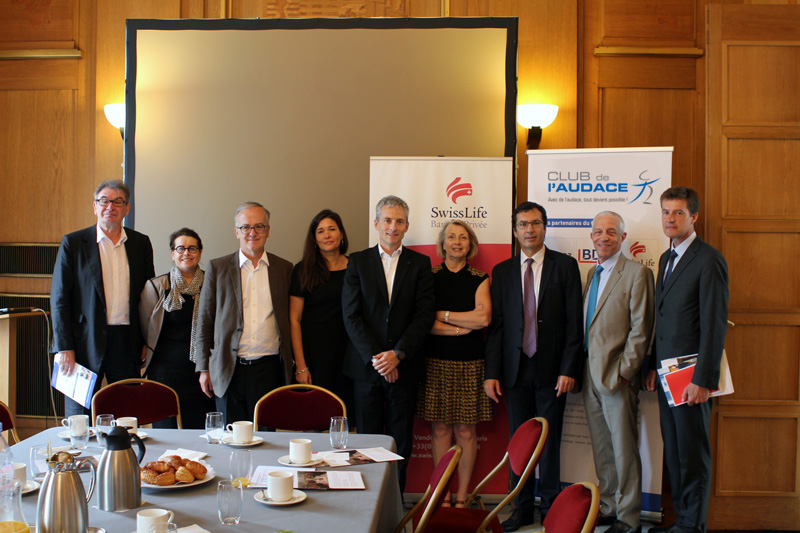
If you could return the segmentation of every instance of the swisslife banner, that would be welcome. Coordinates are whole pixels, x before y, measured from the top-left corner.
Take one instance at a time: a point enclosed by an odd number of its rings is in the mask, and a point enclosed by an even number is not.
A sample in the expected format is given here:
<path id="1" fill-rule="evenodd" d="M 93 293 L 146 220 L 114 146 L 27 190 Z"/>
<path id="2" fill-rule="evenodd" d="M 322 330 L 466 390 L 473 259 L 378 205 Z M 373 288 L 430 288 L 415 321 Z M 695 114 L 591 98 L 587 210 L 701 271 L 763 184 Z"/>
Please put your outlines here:
<path id="1" fill-rule="evenodd" d="M 662 230 L 659 199 L 662 192 L 671 186 L 672 147 L 648 148 L 579 149 L 571 150 L 544 150 L 528 151 L 529 161 L 528 192 L 530 200 L 538 203 L 546 209 L 548 217 L 546 247 L 574 256 L 578 261 L 584 286 L 588 272 L 596 264 L 597 258 L 590 237 L 592 221 L 597 213 L 608 210 L 620 214 L 624 220 L 627 237 L 621 249 L 625 256 L 650 268 L 656 276 L 659 257 L 670 244 Z M 660 517 L 661 499 L 663 445 L 660 433 L 657 395 L 642 391 L 639 396 L 640 444 L 643 481 L 642 510 L 646 518 Z M 591 442 L 581 395 L 569 394 L 562 437 L 561 474 L 563 484 L 585 480 L 597 481 L 591 449 Z"/>
<path id="2" fill-rule="evenodd" d="M 479 242 L 479 253 L 469 264 L 490 274 L 495 264 L 511 256 L 511 220 L 514 172 L 512 158 L 436 157 L 370 157 L 370 201 L 366 219 L 370 229 L 370 247 L 378 243 L 378 235 L 374 228 L 375 206 L 382 197 L 392 194 L 401 198 L 409 204 L 409 229 L 404 238 L 403 245 L 429 256 L 433 267 L 443 261 L 436 255 L 436 241 L 440 230 L 450 219 L 460 219 L 468 223 L 475 232 Z M 505 402 L 494 406 L 494 419 L 477 425 L 478 453 L 470 487 L 474 487 L 502 458 L 508 442 L 508 427 Z M 413 451 L 407 473 L 406 494 L 423 494 L 433 469 L 431 430 L 429 421 L 415 419 Z M 507 476 L 497 475 L 484 492 L 488 494 L 508 494 Z M 451 486 L 455 487 L 455 476 Z"/>

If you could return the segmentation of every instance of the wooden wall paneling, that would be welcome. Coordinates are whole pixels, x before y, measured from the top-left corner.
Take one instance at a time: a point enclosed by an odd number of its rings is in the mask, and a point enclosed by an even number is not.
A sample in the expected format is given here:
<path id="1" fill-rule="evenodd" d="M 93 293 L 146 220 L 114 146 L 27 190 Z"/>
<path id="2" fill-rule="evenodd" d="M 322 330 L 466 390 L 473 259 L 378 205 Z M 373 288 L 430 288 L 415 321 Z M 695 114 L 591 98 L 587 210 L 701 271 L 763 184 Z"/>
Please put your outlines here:
<path id="1" fill-rule="evenodd" d="M 408 2 L 400 0 L 330 0 L 324 1 L 310 0 L 232 0 L 231 5 L 232 18 L 249 18 L 253 17 L 272 18 L 340 18 L 363 17 L 399 17 L 408 16 Z"/>
<path id="2" fill-rule="evenodd" d="M 32 43 L 39 44 L 34 48 L 72 48 L 74 44 L 74 27 L 75 3 L 79 0 L 50 0 L 46 2 L 22 2 L 18 0 L 0 0 L 0 48 L 18 49 L 23 48 L 29 48 Z"/>
<path id="3" fill-rule="evenodd" d="M 602 44 L 606 46 L 625 45 L 634 46 L 644 43 L 648 46 L 694 46 L 697 32 L 696 7 L 696 0 L 661 0 L 657 2 L 643 2 L 639 0 L 603 0 L 602 5 Z"/>
<path id="4" fill-rule="evenodd" d="M 181 11 L 180 18 L 185 19 L 201 19 L 205 18 L 212 19 L 226 17 L 226 12 L 227 0 L 181 0 Z"/>

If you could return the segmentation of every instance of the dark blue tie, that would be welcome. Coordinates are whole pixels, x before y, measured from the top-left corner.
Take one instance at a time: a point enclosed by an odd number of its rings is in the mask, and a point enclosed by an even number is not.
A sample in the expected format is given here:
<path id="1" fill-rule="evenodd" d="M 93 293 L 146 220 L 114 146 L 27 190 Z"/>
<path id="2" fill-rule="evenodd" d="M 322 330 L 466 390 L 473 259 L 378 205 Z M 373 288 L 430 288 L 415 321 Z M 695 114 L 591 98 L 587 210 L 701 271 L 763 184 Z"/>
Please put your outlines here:
<path id="1" fill-rule="evenodd" d="M 665 286 L 673 270 L 674 261 L 678 256 L 677 252 L 673 249 L 671 249 L 670 254 L 668 265 L 664 279 L 664 286 Z"/>
<path id="2" fill-rule="evenodd" d="M 592 281 L 589 294 L 588 305 L 587 303 L 585 338 L 584 346 L 588 351 L 588 335 L 589 329 L 596 307 L 601 274 L 604 269 L 602 266 L 598 265 L 595 271 Z"/>
<path id="3" fill-rule="evenodd" d="M 535 287 L 532 266 L 533 268 L 533 258 L 526 258 L 526 268 L 524 276 L 524 293 L 523 297 L 524 301 L 523 350 L 530 359 L 537 352 L 537 311 Z"/>

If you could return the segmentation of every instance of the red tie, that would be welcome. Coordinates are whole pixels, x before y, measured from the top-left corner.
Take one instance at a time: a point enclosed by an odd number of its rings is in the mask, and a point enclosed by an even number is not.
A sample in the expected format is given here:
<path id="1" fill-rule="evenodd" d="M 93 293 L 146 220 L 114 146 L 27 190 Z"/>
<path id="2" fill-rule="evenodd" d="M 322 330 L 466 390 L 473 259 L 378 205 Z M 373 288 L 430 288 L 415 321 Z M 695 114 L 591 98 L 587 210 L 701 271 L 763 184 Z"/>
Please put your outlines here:
<path id="1" fill-rule="evenodd" d="M 533 259 L 529 257 L 526 261 L 526 270 L 524 276 L 524 315 L 523 338 L 523 350 L 530 359 L 537 352 L 537 309 L 533 270 Z"/>

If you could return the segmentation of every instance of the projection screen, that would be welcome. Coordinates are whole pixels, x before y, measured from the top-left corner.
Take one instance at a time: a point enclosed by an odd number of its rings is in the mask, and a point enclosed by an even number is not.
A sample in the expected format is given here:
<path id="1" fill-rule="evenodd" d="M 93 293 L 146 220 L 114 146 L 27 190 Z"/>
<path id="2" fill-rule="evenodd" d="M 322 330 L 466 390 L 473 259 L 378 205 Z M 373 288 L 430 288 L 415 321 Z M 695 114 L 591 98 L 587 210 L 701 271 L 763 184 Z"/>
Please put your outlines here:
<path id="1" fill-rule="evenodd" d="M 128 20 L 126 104 L 125 179 L 134 191 L 134 205 L 127 223 L 152 237 L 158 274 L 169 269 L 168 234 L 185 225 L 198 231 L 204 241 L 204 262 L 237 249 L 232 219 L 236 206 L 247 199 L 261 202 L 272 212 L 267 249 L 293 262 L 300 260 L 304 236 L 311 218 L 324 207 L 341 213 L 353 251 L 367 247 L 373 206 L 368 206 L 369 156 L 515 156 L 517 18 L 437 18 L 425 19 L 140 20 Z M 411 204 L 409 220 L 413 225 L 416 212 Z"/>

